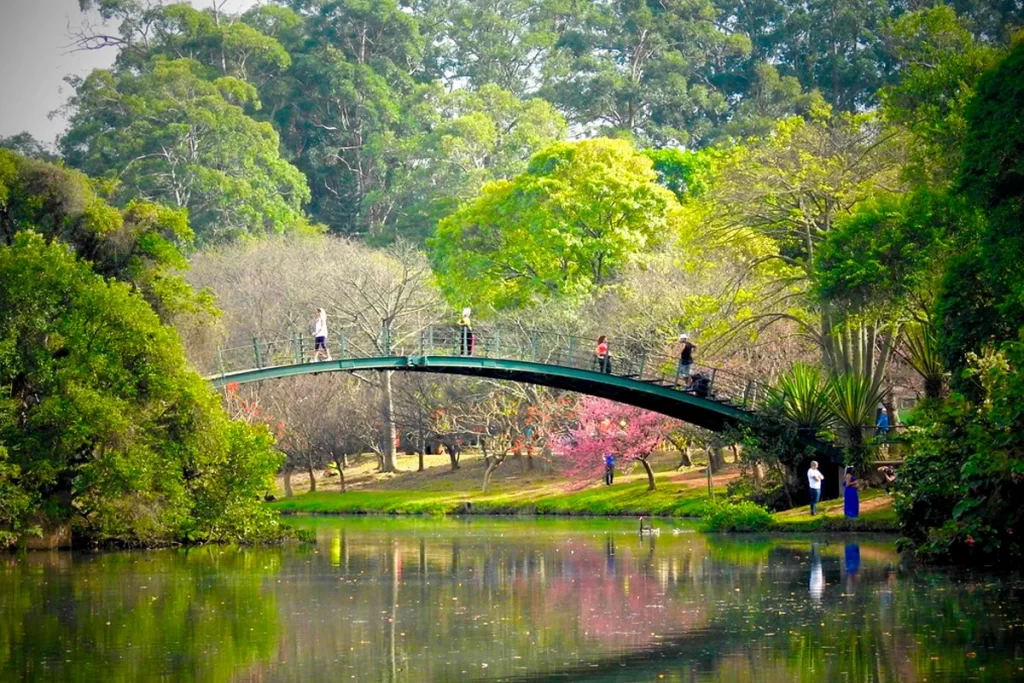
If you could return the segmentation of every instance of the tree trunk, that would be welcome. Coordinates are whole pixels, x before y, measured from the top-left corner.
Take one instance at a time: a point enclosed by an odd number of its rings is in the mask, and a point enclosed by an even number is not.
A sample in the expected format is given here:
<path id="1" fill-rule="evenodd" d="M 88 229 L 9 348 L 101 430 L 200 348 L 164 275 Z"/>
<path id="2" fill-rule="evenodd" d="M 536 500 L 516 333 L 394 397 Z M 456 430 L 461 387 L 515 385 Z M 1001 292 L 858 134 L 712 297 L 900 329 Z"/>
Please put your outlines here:
<path id="1" fill-rule="evenodd" d="M 643 466 L 648 478 L 648 491 L 654 491 L 656 487 L 655 482 L 654 473 L 650 465 L 650 464 L 646 458 L 641 458 L 640 461 Z"/>
<path id="2" fill-rule="evenodd" d="M 417 450 L 418 452 L 418 472 L 423 472 L 425 468 L 424 460 L 426 447 L 425 442 L 425 435 L 421 425 L 419 430 Z"/>
<path id="3" fill-rule="evenodd" d="M 317 481 L 316 481 L 314 464 L 312 458 L 307 458 L 307 469 L 309 477 L 310 492 L 316 492 Z"/>
<path id="4" fill-rule="evenodd" d="M 284 473 L 284 488 L 286 497 L 292 497 L 293 495 L 292 483 L 291 481 L 292 471 L 290 466 L 286 466 Z"/>
<path id="5" fill-rule="evenodd" d="M 446 444 L 445 446 L 449 456 L 451 465 L 451 471 L 457 471 L 460 467 L 460 455 L 461 449 L 457 444 L 453 443 L 451 444 Z"/>
<path id="6" fill-rule="evenodd" d="M 396 429 L 394 419 L 394 408 L 392 384 L 393 371 L 384 371 L 383 375 L 382 390 L 382 410 L 383 432 L 385 442 L 382 449 L 382 472 L 397 472 L 396 462 L 395 441 Z"/>
<path id="7" fill-rule="evenodd" d="M 716 446 L 712 446 L 707 449 L 707 457 L 712 474 L 716 474 L 722 470 L 725 465 L 723 453 L 723 448 Z"/>
<path id="8" fill-rule="evenodd" d="M 489 485 L 492 474 L 500 464 L 501 462 L 497 456 L 489 459 L 483 482 L 482 492 L 486 493 Z"/>
<path id="9" fill-rule="evenodd" d="M 344 461 L 346 456 L 343 453 L 341 456 L 335 455 L 334 458 L 335 463 L 338 469 L 340 493 L 346 493 L 346 484 L 344 472 Z"/>
<path id="10" fill-rule="evenodd" d="M 679 449 L 680 459 L 677 469 L 692 467 L 693 465 L 692 459 L 690 453 L 690 449 L 688 446 L 684 446 Z"/>

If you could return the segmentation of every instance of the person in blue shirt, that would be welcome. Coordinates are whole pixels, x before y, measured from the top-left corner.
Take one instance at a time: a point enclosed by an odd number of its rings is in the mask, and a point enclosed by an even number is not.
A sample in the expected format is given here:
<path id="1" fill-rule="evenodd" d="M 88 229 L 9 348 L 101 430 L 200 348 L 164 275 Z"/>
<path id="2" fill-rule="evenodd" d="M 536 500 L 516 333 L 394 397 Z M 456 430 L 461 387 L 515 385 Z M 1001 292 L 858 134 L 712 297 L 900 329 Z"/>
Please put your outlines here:
<path id="1" fill-rule="evenodd" d="M 609 453 L 604 456 L 605 470 L 604 481 L 606 485 L 612 485 L 614 476 L 614 460 L 615 462 L 614 454 Z"/>
<path id="2" fill-rule="evenodd" d="M 889 430 L 889 422 L 886 408 L 882 407 L 881 412 L 876 423 L 876 436 L 880 436 L 884 438 Z"/>

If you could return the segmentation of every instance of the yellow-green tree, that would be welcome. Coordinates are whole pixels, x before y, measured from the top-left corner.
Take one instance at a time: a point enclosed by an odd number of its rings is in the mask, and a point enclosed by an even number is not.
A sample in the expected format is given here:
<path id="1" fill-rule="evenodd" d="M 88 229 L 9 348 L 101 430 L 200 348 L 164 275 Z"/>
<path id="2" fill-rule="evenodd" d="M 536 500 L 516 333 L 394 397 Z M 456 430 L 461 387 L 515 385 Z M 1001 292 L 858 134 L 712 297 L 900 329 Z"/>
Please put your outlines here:
<path id="1" fill-rule="evenodd" d="M 434 261 L 443 288 L 451 299 L 497 309 L 523 305 L 550 297 L 571 297 L 583 295 L 610 282 L 623 266 L 663 241 L 671 229 L 671 217 L 679 205 L 673 193 L 658 184 L 651 160 L 622 140 L 598 139 L 554 144 L 531 158 L 527 171 L 511 180 L 485 185 L 479 198 L 465 205 L 441 223 L 432 244 Z"/>

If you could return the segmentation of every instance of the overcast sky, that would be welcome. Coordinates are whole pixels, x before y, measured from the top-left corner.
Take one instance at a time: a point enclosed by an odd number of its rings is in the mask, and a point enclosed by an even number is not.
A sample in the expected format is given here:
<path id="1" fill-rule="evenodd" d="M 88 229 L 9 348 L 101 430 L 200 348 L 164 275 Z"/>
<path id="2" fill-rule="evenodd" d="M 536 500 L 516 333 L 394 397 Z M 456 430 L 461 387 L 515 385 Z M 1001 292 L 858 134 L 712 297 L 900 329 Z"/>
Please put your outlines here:
<path id="1" fill-rule="evenodd" d="M 69 29 L 81 24 L 83 17 L 78 8 L 78 0 L 0 0 L 0 84 L 0 136 L 8 136 L 26 130 L 45 142 L 52 142 L 64 130 L 65 122 L 61 117 L 48 118 L 48 114 L 62 105 L 70 94 L 62 79 L 69 74 L 84 76 L 93 69 L 109 67 L 116 55 L 112 49 L 96 51 L 69 52 Z M 256 0 L 231 0 L 225 9 L 234 10 L 256 4 Z M 190 0 L 197 7 L 208 6 L 211 0 Z"/>

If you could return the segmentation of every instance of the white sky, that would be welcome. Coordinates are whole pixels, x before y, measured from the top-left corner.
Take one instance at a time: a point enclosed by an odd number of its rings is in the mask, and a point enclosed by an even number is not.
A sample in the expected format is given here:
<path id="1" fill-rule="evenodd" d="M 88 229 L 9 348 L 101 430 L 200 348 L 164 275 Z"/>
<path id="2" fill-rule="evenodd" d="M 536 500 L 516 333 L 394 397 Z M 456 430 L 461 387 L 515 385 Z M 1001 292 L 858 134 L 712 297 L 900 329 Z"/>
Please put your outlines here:
<path id="1" fill-rule="evenodd" d="M 62 78 L 70 74 L 83 76 L 96 68 L 105 68 L 111 65 L 115 56 L 113 49 L 94 51 L 68 52 L 69 29 L 79 25 L 83 17 L 78 7 L 78 0 L 0 0 L 0 117 L 0 137 L 27 131 L 44 142 L 53 142 L 66 126 L 62 117 L 48 118 L 49 113 L 61 106 L 70 93 Z M 225 11 L 235 11 L 256 4 L 256 0 L 230 0 L 225 7 Z M 208 6 L 211 0 L 189 0 L 196 7 Z M 93 22 L 99 24 L 98 18 L 93 17 Z"/>

